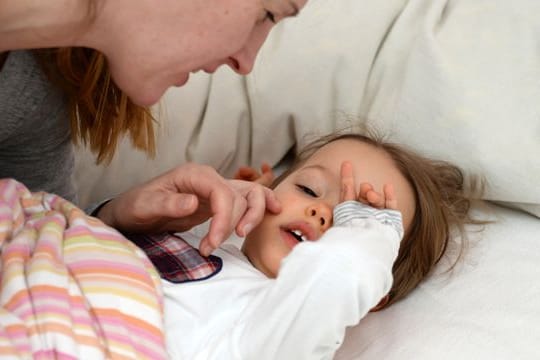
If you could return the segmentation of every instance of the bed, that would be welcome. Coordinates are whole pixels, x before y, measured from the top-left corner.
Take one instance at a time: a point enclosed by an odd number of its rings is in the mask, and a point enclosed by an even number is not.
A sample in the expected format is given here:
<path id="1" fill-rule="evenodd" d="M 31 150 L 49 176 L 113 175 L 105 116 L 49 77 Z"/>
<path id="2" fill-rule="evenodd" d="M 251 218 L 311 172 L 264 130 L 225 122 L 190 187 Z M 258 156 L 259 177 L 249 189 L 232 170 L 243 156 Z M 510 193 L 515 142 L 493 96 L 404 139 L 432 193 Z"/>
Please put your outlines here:
<path id="1" fill-rule="evenodd" d="M 213 74 L 196 73 L 185 87 L 170 90 L 154 112 L 160 123 L 157 155 L 154 160 L 132 150 L 128 142 L 122 143 L 116 158 L 108 166 L 94 166 L 92 155 L 84 149 L 77 150 L 76 181 L 82 206 L 107 198 L 181 163 L 193 161 L 212 165 L 226 176 L 231 176 L 240 165 L 258 166 L 264 161 L 277 166 L 286 156 L 318 134 L 365 125 L 379 129 L 396 142 L 404 143 L 424 154 L 456 163 L 468 173 L 482 176 L 488 183 L 483 201 L 474 211 L 481 217 L 494 220 L 482 230 L 470 229 L 470 245 L 462 262 L 450 273 L 443 273 L 443 266 L 407 298 L 384 311 L 368 315 L 358 326 L 350 329 L 335 359 L 540 359 L 540 282 L 540 160 L 540 23 L 540 2 L 533 0 L 398 0 L 376 1 L 348 0 L 310 0 L 302 15 L 278 25 L 262 49 L 252 75 L 241 77 L 224 68 Z"/>

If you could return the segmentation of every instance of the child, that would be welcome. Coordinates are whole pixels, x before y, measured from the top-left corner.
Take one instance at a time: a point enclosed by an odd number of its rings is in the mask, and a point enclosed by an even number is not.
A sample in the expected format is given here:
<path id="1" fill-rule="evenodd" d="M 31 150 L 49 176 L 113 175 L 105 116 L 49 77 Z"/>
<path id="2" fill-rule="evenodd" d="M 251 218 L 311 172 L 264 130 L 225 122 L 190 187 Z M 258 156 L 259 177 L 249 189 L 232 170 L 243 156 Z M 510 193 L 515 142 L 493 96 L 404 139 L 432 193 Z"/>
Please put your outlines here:
<path id="1" fill-rule="evenodd" d="M 469 202 L 463 195 L 463 177 L 458 169 L 448 164 L 425 159 L 403 148 L 361 135 L 344 135 L 322 139 L 310 145 L 298 157 L 290 169 L 276 180 L 272 186 L 283 208 L 280 214 L 267 214 L 245 239 L 241 250 L 229 244 L 222 245 L 206 263 L 190 267 L 196 271 L 203 269 L 198 275 L 188 274 L 179 285 L 164 279 L 166 333 L 171 358 L 178 359 L 331 359 L 342 342 L 346 327 L 357 324 L 368 311 L 381 309 L 404 297 L 428 274 L 444 253 L 448 244 L 450 227 L 455 225 L 462 230 L 465 223 L 474 222 L 468 215 Z M 199 238 L 194 232 L 180 234 L 175 244 L 185 244 L 182 251 L 191 255 L 183 264 L 197 260 L 193 255 Z"/>

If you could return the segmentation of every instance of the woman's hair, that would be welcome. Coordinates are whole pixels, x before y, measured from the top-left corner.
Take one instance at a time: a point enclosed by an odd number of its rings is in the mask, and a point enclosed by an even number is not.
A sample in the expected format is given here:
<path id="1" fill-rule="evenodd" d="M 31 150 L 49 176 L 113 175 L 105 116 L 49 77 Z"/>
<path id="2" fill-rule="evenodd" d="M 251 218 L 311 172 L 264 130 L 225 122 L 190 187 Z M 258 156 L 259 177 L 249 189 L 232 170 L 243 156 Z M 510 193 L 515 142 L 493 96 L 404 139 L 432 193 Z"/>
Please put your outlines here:
<path id="1" fill-rule="evenodd" d="M 415 288 L 433 269 L 447 251 L 451 242 L 459 235 L 460 241 L 455 244 L 458 250 L 457 255 L 452 261 L 448 270 L 451 270 L 462 256 L 466 238 L 465 225 L 486 223 L 475 219 L 469 214 L 472 199 L 467 193 L 478 195 L 481 191 L 480 181 L 471 177 L 469 188 L 465 190 L 463 173 L 459 168 L 447 162 L 428 159 L 400 145 L 386 141 L 371 130 L 367 135 L 353 134 L 335 134 L 322 137 L 306 146 L 296 157 L 291 167 L 277 178 L 272 185 L 272 189 L 308 159 L 314 152 L 330 142 L 342 139 L 354 139 L 383 150 L 391 157 L 397 168 L 413 188 L 416 206 L 412 221 L 402 240 L 397 258 L 393 266 L 393 274 L 394 280 L 387 303 L 381 307 L 386 307 L 403 298 Z M 454 233 L 455 228 L 458 232 Z"/>
<path id="2" fill-rule="evenodd" d="M 105 56 L 96 50 L 85 48 L 58 48 L 33 50 L 45 73 L 51 82 L 62 90 L 67 99 L 72 133 L 72 140 L 76 143 L 81 142 L 85 145 L 89 145 L 92 152 L 97 153 L 97 162 L 110 161 L 114 155 L 118 142 L 122 135 L 128 133 L 135 147 L 146 151 L 151 157 L 155 154 L 154 119 L 149 109 L 134 104 L 122 90 L 112 80 L 110 72 Z M 89 7 L 90 17 L 94 9 Z"/>

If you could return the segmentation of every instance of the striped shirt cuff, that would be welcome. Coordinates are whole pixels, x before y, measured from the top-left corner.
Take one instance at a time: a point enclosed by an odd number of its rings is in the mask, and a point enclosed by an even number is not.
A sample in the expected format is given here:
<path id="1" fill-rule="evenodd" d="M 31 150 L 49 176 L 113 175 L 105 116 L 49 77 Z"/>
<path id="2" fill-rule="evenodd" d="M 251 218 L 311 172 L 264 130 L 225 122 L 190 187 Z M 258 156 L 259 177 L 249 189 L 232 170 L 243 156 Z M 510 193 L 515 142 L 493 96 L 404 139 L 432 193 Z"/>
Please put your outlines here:
<path id="1" fill-rule="evenodd" d="M 333 218 L 335 226 L 350 226 L 353 220 L 362 219 L 373 219 L 383 224 L 392 226 L 398 234 L 401 239 L 404 232 L 402 222 L 402 216 L 399 211 L 390 209 L 377 209 L 357 201 L 350 200 L 339 204 L 334 209 L 334 213 Z"/>

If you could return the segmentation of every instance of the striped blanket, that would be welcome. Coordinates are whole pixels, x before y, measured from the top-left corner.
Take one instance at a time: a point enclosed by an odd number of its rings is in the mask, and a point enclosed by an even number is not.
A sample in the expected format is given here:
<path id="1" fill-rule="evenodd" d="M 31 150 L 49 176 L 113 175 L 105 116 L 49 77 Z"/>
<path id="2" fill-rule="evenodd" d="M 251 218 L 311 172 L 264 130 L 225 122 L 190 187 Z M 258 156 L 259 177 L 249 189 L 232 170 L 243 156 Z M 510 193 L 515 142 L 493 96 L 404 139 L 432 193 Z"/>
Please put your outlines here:
<path id="1" fill-rule="evenodd" d="M 47 359 L 162 359 L 167 357 L 163 329 L 163 299 L 158 275 L 144 253 L 113 229 L 106 226 L 97 219 L 86 216 L 84 212 L 60 197 L 45 193 L 31 193 L 21 184 L 13 180 L 0 180 L 0 358 Z"/>

